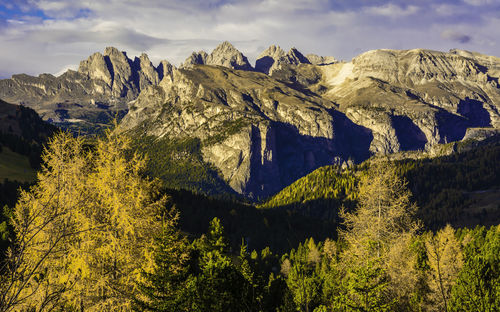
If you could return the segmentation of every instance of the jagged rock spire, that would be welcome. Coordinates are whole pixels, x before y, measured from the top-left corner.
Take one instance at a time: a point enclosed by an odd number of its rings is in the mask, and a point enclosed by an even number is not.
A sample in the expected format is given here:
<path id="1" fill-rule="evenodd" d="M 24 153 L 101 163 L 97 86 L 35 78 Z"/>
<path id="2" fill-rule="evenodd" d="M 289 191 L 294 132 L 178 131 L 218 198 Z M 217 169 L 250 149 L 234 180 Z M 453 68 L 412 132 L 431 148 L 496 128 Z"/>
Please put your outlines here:
<path id="1" fill-rule="evenodd" d="M 191 56 L 187 58 L 185 62 L 180 66 L 185 68 L 190 67 L 194 65 L 217 65 L 226 67 L 234 69 L 249 70 L 253 69 L 248 60 L 245 56 L 230 43 L 227 40 L 219 45 L 209 54 L 203 51 L 197 52 L 193 52 Z"/>
<path id="2" fill-rule="evenodd" d="M 313 64 L 318 65 L 324 65 L 336 62 L 333 57 L 323 57 L 312 54 L 304 55 L 293 46 L 287 53 L 281 48 L 278 46 L 272 45 L 261 53 L 257 59 L 255 68 L 258 71 L 271 75 L 276 70 L 281 69 L 285 65 Z"/>

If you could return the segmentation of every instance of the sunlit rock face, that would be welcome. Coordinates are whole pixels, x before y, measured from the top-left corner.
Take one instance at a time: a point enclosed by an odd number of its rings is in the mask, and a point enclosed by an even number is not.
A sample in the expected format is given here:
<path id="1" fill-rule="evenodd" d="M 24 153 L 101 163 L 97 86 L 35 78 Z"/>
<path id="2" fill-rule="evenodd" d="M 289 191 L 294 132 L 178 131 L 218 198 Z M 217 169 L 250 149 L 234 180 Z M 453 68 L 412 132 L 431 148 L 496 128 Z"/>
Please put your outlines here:
<path id="1" fill-rule="evenodd" d="M 253 69 L 248 60 L 246 56 L 245 56 L 230 43 L 225 41 L 214 49 L 209 55 L 204 51 L 197 52 L 193 52 L 191 56 L 187 58 L 180 68 L 188 68 L 194 65 L 214 65 L 222 66 L 233 69 L 247 70 L 251 70 Z"/>
<path id="2" fill-rule="evenodd" d="M 408 150 L 431 150 L 438 144 L 470 138 L 482 139 L 498 132 L 500 127 L 500 88 L 498 82 L 500 71 L 500 58 L 455 49 L 447 53 L 427 50 L 375 50 L 364 53 L 347 62 L 341 62 L 332 57 L 303 54 L 293 47 L 287 52 L 277 46 L 271 46 L 258 57 L 254 68 L 246 57 L 227 41 L 209 53 L 203 52 L 193 53 L 178 69 L 166 60 L 154 67 L 146 54 L 130 60 L 125 53 L 113 48 L 106 48 L 104 53 L 96 53 L 80 63 L 78 71 L 69 71 L 58 77 L 46 74 L 35 77 L 20 74 L 0 81 L 0 98 L 16 104 L 22 103 L 35 109 L 45 118 L 53 121 L 78 120 L 105 113 L 129 110 L 120 125 L 120 130 L 165 138 L 195 137 L 200 139 L 203 159 L 217 168 L 225 181 L 237 192 L 255 198 L 271 194 L 318 167 L 329 164 L 363 160 L 374 154 L 386 154 Z"/>
<path id="3" fill-rule="evenodd" d="M 67 122 L 77 122 L 88 121 L 90 125 L 108 120 L 118 113 L 127 111 L 129 102 L 136 99 L 140 92 L 148 86 L 158 84 L 166 76 L 171 75 L 173 66 L 167 61 L 162 61 L 156 68 L 145 53 L 133 59 L 128 58 L 126 54 L 113 47 L 107 47 L 103 53 L 98 52 L 91 55 L 88 59 L 81 61 L 77 71 L 69 70 L 58 77 L 48 74 L 43 74 L 36 77 L 25 75 L 15 75 L 10 79 L 0 80 L 0 98 L 12 103 L 25 105 L 34 109 L 45 119 L 56 123 Z"/>

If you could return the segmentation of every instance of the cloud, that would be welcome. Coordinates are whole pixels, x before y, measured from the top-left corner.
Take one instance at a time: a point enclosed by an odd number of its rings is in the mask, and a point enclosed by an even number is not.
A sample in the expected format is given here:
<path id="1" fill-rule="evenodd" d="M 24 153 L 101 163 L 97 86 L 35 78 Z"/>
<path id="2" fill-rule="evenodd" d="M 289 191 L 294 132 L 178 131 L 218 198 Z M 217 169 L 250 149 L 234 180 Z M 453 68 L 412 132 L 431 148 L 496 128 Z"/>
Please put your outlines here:
<path id="1" fill-rule="evenodd" d="M 419 7 L 414 5 L 410 5 L 406 7 L 404 7 L 390 3 L 381 6 L 377 6 L 369 7 L 365 10 L 369 13 L 376 15 L 391 17 L 404 17 L 415 14 L 419 11 Z"/>
<path id="2" fill-rule="evenodd" d="M 40 43 L 53 42 L 62 42 L 66 45 L 77 43 L 89 43 L 106 45 L 107 44 L 116 44 L 120 46 L 128 47 L 138 51 L 147 50 L 156 45 L 168 43 L 170 41 L 165 38 L 158 38 L 139 32 L 133 29 L 125 28 L 116 25 L 111 26 L 99 29 L 91 29 L 84 31 L 73 29 L 38 29 L 26 32 L 25 35 L 25 39 Z"/>
<path id="3" fill-rule="evenodd" d="M 445 30 L 441 33 L 441 37 L 444 39 L 451 40 L 460 43 L 469 43 L 472 39 L 472 37 L 466 34 L 462 33 L 452 30 Z"/>
<path id="4" fill-rule="evenodd" d="M 464 0 L 465 3 L 475 6 L 487 5 L 494 4 L 496 0 Z"/>
<path id="5" fill-rule="evenodd" d="M 498 54 L 500 38 L 496 35 L 500 26 L 498 1 L 416 0 L 184 0 L 107 0 L 103 1 L 85 0 L 0 0 L 0 74 L 4 76 L 22 72 L 37 74 L 44 72 L 55 72 L 69 64 L 77 64 L 95 51 L 103 51 L 106 46 L 114 46 L 127 52 L 130 57 L 146 52 L 155 64 L 165 58 L 175 64 L 179 64 L 194 51 L 204 50 L 208 52 L 221 42 L 228 39 L 252 61 L 269 45 L 277 44 L 286 49 L 295 46 L 304 53 L 315 53 L 348 60 L 362 52 L 378 48 L 408 49 L 413 48 L 426 48 L 438 50 L 447 50 L 459 43 L 461 47 L 489 54 Z"/>

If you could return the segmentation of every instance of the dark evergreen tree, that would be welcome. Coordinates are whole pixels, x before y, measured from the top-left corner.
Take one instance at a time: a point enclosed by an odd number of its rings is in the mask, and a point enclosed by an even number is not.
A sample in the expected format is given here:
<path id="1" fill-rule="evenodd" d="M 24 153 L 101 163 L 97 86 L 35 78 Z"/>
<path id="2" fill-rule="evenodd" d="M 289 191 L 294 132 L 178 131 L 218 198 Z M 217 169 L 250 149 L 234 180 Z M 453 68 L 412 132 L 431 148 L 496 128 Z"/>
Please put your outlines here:
<path id="1" fill-rule="evenodd" d="M 145 281 L 138 285 L 139 293 L 134 303 L 134 309 L 137 311 L 190 311 L 188 294 L 186 291 L 186 284 L 188 280 L 191 269 L 190 259 L 191 253 L 190 246 L 185 236 L 181 234 L 177 227 L 178 214 L 172 211 L 168 216 L 162 231 L 157 239 L 156 248 L 154 251 L 154 264 L 152 272 L 143 272 Z"/>
<path id="2" fill-rule="evenodd" d="M 464 253 L 464 264 L 460 272 L 455 285 L 452 290 L 452 296 L 450 304 L 450 310 L 455 311 L 472 311 L 485 312 L 496 311 L 500 306 L 500 226 L 496 226 L 487 231 L 482 227 L 471 232 L 466 239 L 472 239 L 466 246 Z"/>
<path id="3" fill-rule="evenodd" d="M 211 221 L 207 235 L 194 242 L 194 245 L 198 252 L 198 263 L 199 273 L 188 282 L 190 290 L 191 311 L 251 311 L 251 306 L 246 305 L 245 295 L 243 290 L 247 282 L 233 263 L 229 251 L 229 247 L 225 237 L 223 228 L 218 218 L 215 218 Z"/>

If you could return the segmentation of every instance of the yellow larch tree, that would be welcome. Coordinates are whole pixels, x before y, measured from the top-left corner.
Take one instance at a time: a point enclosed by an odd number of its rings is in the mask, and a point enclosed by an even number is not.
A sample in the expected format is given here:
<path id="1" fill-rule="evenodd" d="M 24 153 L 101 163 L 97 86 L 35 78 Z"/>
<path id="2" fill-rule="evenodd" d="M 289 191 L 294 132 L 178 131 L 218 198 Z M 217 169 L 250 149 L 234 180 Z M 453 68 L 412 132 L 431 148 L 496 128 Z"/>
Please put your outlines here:
<path id="1" fill-rule="evenodd" d="M 15 210 L 14 226 L 18 241 L 11 253 L 11 276 L 8 287 L 2 289 L 3 298 L 15 310 L 31 309 L 38 311 L 54 307 L 65 310 L 94 311 L 130 311 L 135 286 L 140 277 L 141 269 L 148 269 L 152 263 L 151 252 L 155 234 L 160 232 L 161 226 L 160 213 L 166 199 L 159 196 L 154 183 L 144 178 L 145 158 L 136 154 L 128 155 L 129 142 L 125 137 L 108 132 L 105 137 L 97 140 L 95 145 L 86 145 L 83 140 L 64 133 L 53 138 L 44 156 L 44 166 L 38 177 L 38 183 L 28 192 L 23 192 Z"/>
<path id="2" fill-rule="evenodd" d="M 416 254 L 409 248 L 419 228 L 419 224 L 414 217 L 416 209 L 415 205 L 410 202 L 411 194 L 407 187 L 406 181 L 398 176 L 395 166 L 388 162 L 375 161 L 370 164 L 370 169 L 360 178 L 358 206 L 355 212 L 349 213 L 341 213 L 346 229 L 340 231 L 340 235 L 345 241 L 348 247 L 342 254 L 341 264 L 347 273 L 345 280 L 348 289 L 364 289 L 360 294 L 353 292 L 352 297 L 352 304 L 361 306 L 367 309 L 376 308 L 381 310 L 388 309 L 391 305 L 407 303 L 415 289 L 417 277 L 416 262 Z M 366 292 L 373 292 L 371 307 L 365 297 Z"/>
<path id="3" fill-rule="evenodd" d="M 463 254 L 461 244 L 455 236 L 455 231 L 449 224 L 445 228 L 439 231 L 435 235 L 428 233 L 425 238 L 425 243 L 430 270 L 428 276 L 428 282 L 431 291 L 430 296 L 432 306 L 429 311 L 449 311 L 449 301 L 451 297 L 451 291 L 456 281 L 463 264 Z"/>

